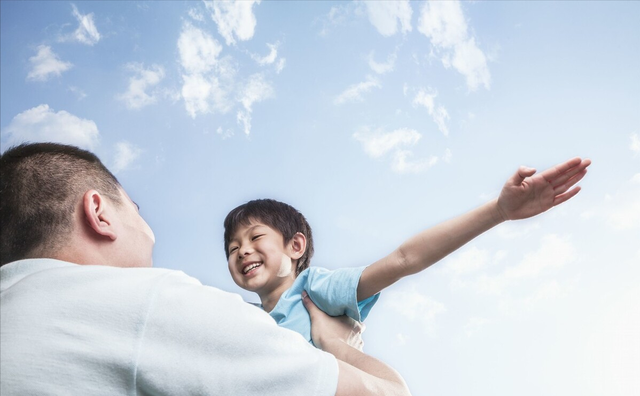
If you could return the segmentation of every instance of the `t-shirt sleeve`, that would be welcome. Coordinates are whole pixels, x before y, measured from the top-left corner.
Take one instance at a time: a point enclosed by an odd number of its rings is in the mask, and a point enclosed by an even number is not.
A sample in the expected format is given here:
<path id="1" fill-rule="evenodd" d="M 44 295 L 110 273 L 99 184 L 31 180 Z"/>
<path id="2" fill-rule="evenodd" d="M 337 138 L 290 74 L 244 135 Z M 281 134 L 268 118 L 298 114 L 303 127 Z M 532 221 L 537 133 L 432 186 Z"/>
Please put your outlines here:
<path id="1" fill-rule="evenodd" d="M 318 307 L 331 316 L 337 316 L 346 315 L 358 321 L 364 321 L 379 298 L 379 293 L 362 301 L 357 302 L 357 288 L 363 270 L 367 267 L 342 268 L 334 270 L 330 270 L 319 267 L 310 267 L 306 288 L 312 300 Z"/>
<path id="2" fill-rule="evenodd" d="M 299 334 L 277 326 L 275 322 L 267 313 L 242 301 L 240 296 L 202 285 L 198 281 L 183 274 L 178 273 L 167 277 L 163 283 L 159 284 L 149 307 L 138 350 L 136 377 L 136 387 L 140 394 L 169 395 L 184 394 L 202 394 L 257 395 L 312 395 L 325 396 L 334 395 L 337 387 L 338 365 L 334 357 L 313 347 Z"/>

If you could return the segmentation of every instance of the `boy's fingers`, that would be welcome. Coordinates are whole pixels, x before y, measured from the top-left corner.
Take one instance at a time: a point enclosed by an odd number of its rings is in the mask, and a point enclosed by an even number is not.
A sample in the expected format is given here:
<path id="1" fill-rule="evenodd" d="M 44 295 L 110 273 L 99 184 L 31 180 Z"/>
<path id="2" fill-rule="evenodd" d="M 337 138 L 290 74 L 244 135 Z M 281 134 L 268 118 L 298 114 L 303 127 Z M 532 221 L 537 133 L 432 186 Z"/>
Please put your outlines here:
<path id="1" fill-rule="evenodd" d="M 583 177 L 586 172 L 586 169 L 592 162 L 588 159 L 582 161 L 579 165 L 569 169 L 563 173 L 557 176 L 552 182 L 553 186 L 558 186 L 572 180 L 577 175 L 581 174 L 583 175 L 579 178 Z M 574 184 L 573 182 L 569 184 Z"/>
<path id="2" fill-rule="evenodd" d="M 555 166 L 542 172 L 541 175 L 547 180 L 551 180 L 556 178 L 556 177 L 572 168 L 577 166 L 582 163 L 582 159 L 579 157 L 575 157 L 561 164 Z"/>
<path id="3" fill-rule="evenodd" d="M 553 203 L 553 206 L 556 206 L 564 202 L 565 202 L 574 196 L 581 190 L 580 186 L 578 186 L 562 194 L 556 196 Z"/>
<path id="4" fill-rule="evenodd" d="M 562 174 L 557 176 L 554 180 L 549 180 L 553 185 L 555 187 L 564 184 L 573 177 L 580 172 L 586 170 L 583 168 L 579 167 L 575 167 L 566 172 Z"/>
<path id="5" fill-rule="evenodd" d="M 555 191 L 557 195 L 565 192 L 570 188 L 580 181 L 587 173 L 587 169 L 582 169 L 579 173 L 572 175 L 571 179 L 565 180 L 562 184 L 558 184 L 554 186 L 554 191 Z"/>

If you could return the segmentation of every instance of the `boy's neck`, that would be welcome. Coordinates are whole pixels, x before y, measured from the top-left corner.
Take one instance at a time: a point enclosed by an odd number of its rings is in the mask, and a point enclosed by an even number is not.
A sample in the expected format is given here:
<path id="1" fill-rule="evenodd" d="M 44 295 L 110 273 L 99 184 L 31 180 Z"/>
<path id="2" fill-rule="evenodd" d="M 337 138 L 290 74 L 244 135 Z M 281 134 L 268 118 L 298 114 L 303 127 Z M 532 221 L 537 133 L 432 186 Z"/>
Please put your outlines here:
<path id="1" fill-rule="evenodd" d="M 261 300 L 262 307 L 266 313 L 270 312 L 274 309 L 282 294 L 292 286 L 295 278 L 291 278 L 286 281 L 281 283 L 277 288 L 268 292 L 262 293 L 258 293 Z"/>

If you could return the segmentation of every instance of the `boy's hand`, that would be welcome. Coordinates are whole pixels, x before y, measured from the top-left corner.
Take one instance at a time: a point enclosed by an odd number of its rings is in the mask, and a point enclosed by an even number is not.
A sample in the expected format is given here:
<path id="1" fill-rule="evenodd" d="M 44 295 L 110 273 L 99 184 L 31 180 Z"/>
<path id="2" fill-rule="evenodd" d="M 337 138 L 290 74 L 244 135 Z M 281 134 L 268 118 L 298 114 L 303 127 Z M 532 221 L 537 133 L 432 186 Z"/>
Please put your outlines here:
<path id="1" fill-rule="evenodd" d="M 537 174 L 535 169 L 522 166 L 505 184 L 498 199 L 497 208 L 504 220 L 522 219 L 534 216 L 570 199 L 580 191 L 580 186 L 570 189 L 584 177 L 587 171 L 586 169 L 592 162 L 588 159 L 575 158 Z"/>
<path id="2" fill-rule="evenodd" d="M 365 328 L 364 324 L 354 320 L 347 316 L 331 317 L 317 307 L 304 290 L 302 294 L 303 300 L 303 304 L 309 313 L 311 320 L 311 334 L 314 344 L 321 349 L 336 355 L 337 351 L 333 347 L 343 344 L 347 344 L 361 351 L 364 345 L 361 335 Z"/>

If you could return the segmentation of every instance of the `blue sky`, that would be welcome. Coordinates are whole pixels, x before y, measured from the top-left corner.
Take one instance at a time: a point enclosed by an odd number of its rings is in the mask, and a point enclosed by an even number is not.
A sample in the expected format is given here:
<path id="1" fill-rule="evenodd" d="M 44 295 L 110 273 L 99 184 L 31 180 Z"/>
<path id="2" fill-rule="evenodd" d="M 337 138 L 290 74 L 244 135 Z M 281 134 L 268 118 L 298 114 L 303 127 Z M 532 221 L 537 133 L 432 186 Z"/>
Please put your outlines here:
<path id="1" fill-rule="evenodd" d="M 125 2 L 1 1 L 0 129 L 2 149 L 19 142 L 49 140 L 75 144 L 95 151 L 115 173 L 156 234 L 155 266 L 182 270 L 207 284 L 238 293 L 251 302 L 257 298 L 238 289 L 228 275 L 222 244 L 222 221 L 228 211 L 247 200 L 268 197 L 288 202 L 303 212 L 313 227 L 317 249 L 313 264 L 331 268 L 369 264 L 391 251 L 410 235 L 495 198 L 506 178 L 522 164 L 542 170 L 576 155 L 594 160 L 577 198 L 539 217 L 497 227 L 423 273 L 404 280 L 386 290 L 367 321 L 364 349 L 400 370 L 415 395 L 567 395 L 637 395 L 640 388 L 640 222 L 640 2 L 591 1 L 557 2 L 329 2 Z"/>

